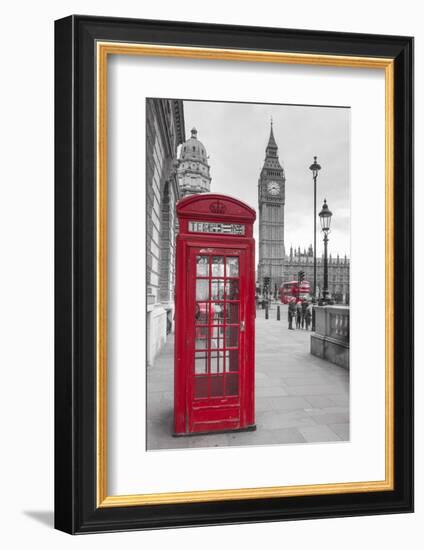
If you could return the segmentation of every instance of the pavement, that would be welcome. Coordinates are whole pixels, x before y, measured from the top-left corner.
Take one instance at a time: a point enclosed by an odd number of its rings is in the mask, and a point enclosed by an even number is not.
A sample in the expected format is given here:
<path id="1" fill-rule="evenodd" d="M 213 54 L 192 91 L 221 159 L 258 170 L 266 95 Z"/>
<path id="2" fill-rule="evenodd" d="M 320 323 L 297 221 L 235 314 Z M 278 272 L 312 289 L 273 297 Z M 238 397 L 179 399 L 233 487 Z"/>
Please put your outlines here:
<path id="1" fill-rule="evenodd" d="M 172 436 L 173 416 L 173 356 L 174 350 L 173 335 L 169 336 L 166 344 L 147 374 L 147 450 L 279 444 L 297 444 L 344 441 L 349 440 L 349 371 L 310 354 L 310 330 L 288 330 L 287 315 L 287 306 L 281 305 L 281 321 L 276 321 L 276 304 L 270 309 L 268 321 L 263 310 L 257 310 L 256 326 L 255 391 L 256 431 L 232 433 L 200 435 L 176 438 Z"/>

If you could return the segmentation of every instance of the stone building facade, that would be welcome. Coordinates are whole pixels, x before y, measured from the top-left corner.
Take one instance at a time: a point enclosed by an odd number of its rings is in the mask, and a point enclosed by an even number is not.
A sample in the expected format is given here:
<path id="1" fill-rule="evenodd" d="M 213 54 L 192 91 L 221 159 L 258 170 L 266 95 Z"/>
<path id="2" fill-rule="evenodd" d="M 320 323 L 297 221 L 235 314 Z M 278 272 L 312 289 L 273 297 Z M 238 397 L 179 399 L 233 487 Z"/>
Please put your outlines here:
<path id="1" fill-rule="evenodd" d="M 349 303 L 349 285 L 350 261 L 345 255 L 342 259 L 338 255 L 334 257 L 330 254 L 328 258 L 328 284 L 331 297 L 338 303 Z M 290 253 L 286 258 L 284 272 L 285 282 L 293 281 L 297 281 L 299 271 L 305 271 L 305 280 L 309 281 L 312 286 L 313 278 L 313 268 L 314 264 L 313 257 L 313 248 L 311 244 L 308 250 L 303 250 L 290 248 Z M 317 257 L 317 296 L 319 297 L 323 287 L 324 261 L 324 257 Z"/>
<path id="2" fill-rule="evenodd" d="M 284 260 L 285 256 L 284 237 L 285 175 L 284 169 L 279 162 L 278 147 L 274 138 L 272 122 L 271 123 L 270 135 L 266 149 L 264 164 L 261 171 L 258 183 L 259 237 L 259 259 L 257 275 L 259 285 L 263 289 L 267 280 L 269 292 L 274 292 L 274 288 L 279 288 L 283 280 Z"/>
<path id="3" fill-rule="evenodd" d="M 164 344 L 168 333 L 172 330 L 174 306 L 175 248 L 176 226 L 175 206 L 180 197 L 177 173 L 177 147 L 185 141 L 183 102 L 179 100 L 155 99 L 148 99 L 146 103 L 146 285 L 147 307 L 147 357 L 148 365 L 152 365 L 157 354 Z"/>

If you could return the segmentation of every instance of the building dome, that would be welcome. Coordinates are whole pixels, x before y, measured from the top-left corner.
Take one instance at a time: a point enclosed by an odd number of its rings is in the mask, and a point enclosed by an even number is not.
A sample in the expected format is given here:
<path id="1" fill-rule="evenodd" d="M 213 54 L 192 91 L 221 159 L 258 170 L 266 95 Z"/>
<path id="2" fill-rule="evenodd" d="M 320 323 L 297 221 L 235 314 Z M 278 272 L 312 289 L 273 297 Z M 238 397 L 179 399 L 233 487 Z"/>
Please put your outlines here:
<path id="1" fill-rule="evenodd" d="M 208 162 L 208 158 L 205 146 L 197 138 L 197 131 L 194 127 L 191 131 L 191 136 L 187 141 L 182 144 L 180 152 L 178 167 L 178 176 L 180 188 L 183 196 L 191 194 L 209 192 L 211 179 L 210 174 L 210 168 Z"/>
<path id="2" fill-rule="evenodd" d="M 191 137 L 182 145 L 180 159 L 200 160 L 205 161 L 207 160 L 207 156 L 205 147 L 197 138 L 197 132 L 196 128 L 192 128 L 191 133 Z"/>

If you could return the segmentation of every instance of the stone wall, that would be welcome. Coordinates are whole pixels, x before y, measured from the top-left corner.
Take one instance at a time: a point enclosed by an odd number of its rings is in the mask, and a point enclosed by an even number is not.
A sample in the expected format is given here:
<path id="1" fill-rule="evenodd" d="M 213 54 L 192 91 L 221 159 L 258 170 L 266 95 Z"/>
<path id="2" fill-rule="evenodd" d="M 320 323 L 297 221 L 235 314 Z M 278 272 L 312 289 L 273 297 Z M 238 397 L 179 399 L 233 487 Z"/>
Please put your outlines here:
<path id="1" fill-rule="evenodd" d="M 350 317 L 349 312 L 349 307 L 343 306 L 315 306 L 315 333 L 311 335 L 311 354 L 331 362 L 345 368 L 349 368 L 349 321 Z"/>

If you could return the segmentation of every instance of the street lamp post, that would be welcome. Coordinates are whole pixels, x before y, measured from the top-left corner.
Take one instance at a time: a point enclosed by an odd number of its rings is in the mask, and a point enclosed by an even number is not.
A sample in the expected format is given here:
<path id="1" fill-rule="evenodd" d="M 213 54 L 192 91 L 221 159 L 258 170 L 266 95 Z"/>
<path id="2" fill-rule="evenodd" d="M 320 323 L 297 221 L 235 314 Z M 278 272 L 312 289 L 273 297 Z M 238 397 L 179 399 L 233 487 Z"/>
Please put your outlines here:
<path id="1" fill-rule="evenodd" d="M 330 228 L 332 213 L 329 209 L 325 198 L 324 203 L 321 211 L 319 214 L 321 225 L 322 230 L 324 234 L 324 270 L 323 293 L 323 301 L 326 302 L 328 301 L 329 292 L 328 287 L 328 257 L 327 253 L 328 249 L 328 235 L 330 232 Z"/>
<path id="2" fill-rule="evenodd" d="M 312 172 L 313 179 L 314 185 L 314 238 L 313 259 L 314 263 L 313 264 L 313 295 L 316 299 L 316 280 L 317 270 L 316 247 L 316 221 L 317 216 L 316 195 L 316 188 L 317 178 L 319 170 L 321 170 L 321 166 L 317 162 L 317 156 L 314 156 L 314 160 L 313 164 L 311 164 L 309 168 Z"/>

